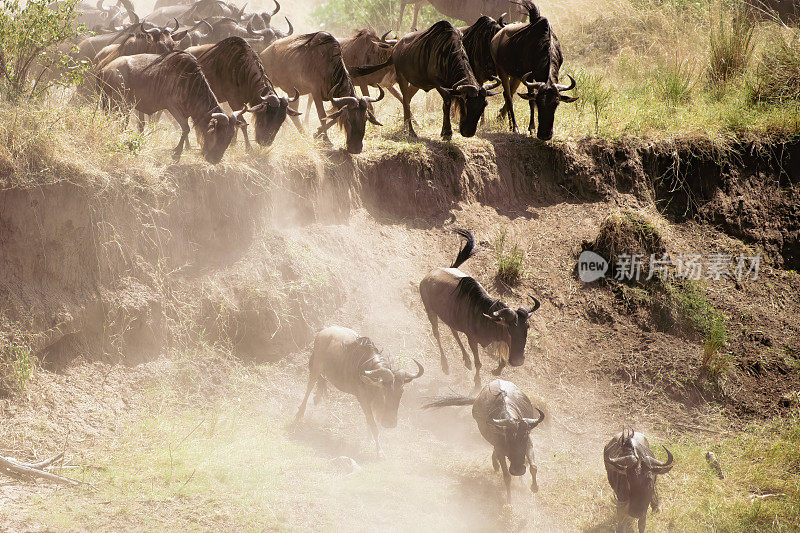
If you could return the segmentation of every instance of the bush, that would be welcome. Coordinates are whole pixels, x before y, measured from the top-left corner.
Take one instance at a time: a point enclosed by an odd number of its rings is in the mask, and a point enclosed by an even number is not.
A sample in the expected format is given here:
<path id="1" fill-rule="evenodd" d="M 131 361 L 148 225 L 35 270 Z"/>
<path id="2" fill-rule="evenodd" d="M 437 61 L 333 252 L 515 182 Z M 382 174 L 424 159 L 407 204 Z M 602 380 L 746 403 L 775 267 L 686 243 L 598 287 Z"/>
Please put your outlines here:
<path id="1" fill-rule="evenodd" d="M 643 212 L 631 210 L 614 211 L 602 222 L 598 235 L 593 243 L 584 243 L 584 248 L 591 250 L 605 258 L 609 263 L 611 276 L 617 276 L 617 267 L 623 257 L 641 256 L 641 274 L 638 281 L 643 281 L 647 277 L 649 266 L 649 260 L 651 256 L 662 256 L 666 251 L 666 246 L 659 227 L 656 222 Z M 625 280 L 636 282 L 636 279 L 630 280 Z"/>
<path id="2" fill-rule="evenodd" d="M 85 66 L 72 64 L 69 57 L 59 46 L 72 41 L 80 35 L 84 28 L 75 25 L 76 12 L 75 8 L 77 0 L 67 0 L 50 5 L 48 0 L 30 0 L 22 7 L 19 0 L 0 0 L 0 91 L 3 97 L 12 101 L 22 98 L 36 98 L 55 85 L 69 85 L 81 80 Z"/>
<path id="3" fill-rule="evenodd" d="M 676 59 L 674 63 L 669 63 L 657 71 L 655 78 L 655 85 L 657 93 L 660 98 L 674 106 L 690 102 L 694 76 L 694 71 L 692 63 L 687 60 L 680 60 Z"/>
<path id="4" fill-rule="evenodd" d="M 506 230 L 503 230 L 496 235 L 493 245 L 495 254 L 497 269 L 497 278 L 506 285 L 512 286 L 517 284 L 523 278 L 525 271 L 525 252 L 521 248 L 517 239 L 510 239 Z"/>
<path id="5" fill-rule="evenodd" d="M 782 35 L 776 35 L 771 43 L 763 52 L 755 73 L 754 79 L 748 84 L 748 96 L 751 103 L 761 102 L 772 103 L 781 103 L 785 101 L 800 101 L 800 39 L 800 35 L 796 32 L 792 32 L 791 36 L 787 38 Z"/>
<path id="6" fill-rule="evenodd" d="M 600 75 L 596 75 L 579 69 L 573 76 L 576 81 L 576 94 L 580 99 L 576 102 L 577 108 L 580 114 L 590 112 L 594 118 L 595 126 L 595 135 L 599 135 L 601 119 L 611 105 L 611 99 L 614 93 L 611 87 L 607 86 Z"/>
<path id="7" fill-rule="evenodd" d="M 327 31 L 344 35 L 351 33 L 354 28 L 370 28 L 381 34 L 395 26 L 399 13 L 400 1 L 392 0 L 327 0 L 314 8 L 310 16 L 313 21 L 317 23 Z M 454 21 L 440 14 L 432 6 L 425 4 L 420 10 L 417 25 L 419 29 L 425 29 L 441 19 L 449 20 L 456 25 Z M 404 29 L 410 26 L 415 6 L 410 4 L 406 6 L 404 13 Z"/>
<path id="8" fill-rule="evenodd" d="M 732 79 L 744 73 L 752 58 L 755 44 L 754 37 L 755 26 L 745 13 L 742 7 L 737 8 L 734 13 L 724 13 L 721 7 L 717 5 L 716 14 L 712 16 L 710 32 L 708 78 L 712 87 L 722 88 Z"/>

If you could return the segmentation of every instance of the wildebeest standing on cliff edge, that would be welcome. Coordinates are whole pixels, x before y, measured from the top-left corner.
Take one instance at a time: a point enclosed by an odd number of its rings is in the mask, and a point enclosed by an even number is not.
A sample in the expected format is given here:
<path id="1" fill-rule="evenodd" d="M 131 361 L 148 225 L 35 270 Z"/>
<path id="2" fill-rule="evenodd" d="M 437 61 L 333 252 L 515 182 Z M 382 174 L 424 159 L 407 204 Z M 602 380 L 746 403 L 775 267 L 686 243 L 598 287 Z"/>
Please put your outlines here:
<path id="1" fill-rule="evenodd" d="M 299 422 L 304 414 L 309 396 L 316 385 L 319 395 L 324 395 L 326 391 L 326 379 L 341 391 L 355 395 L 364 412 L 377 449 L 378 455 L 382 455 L 373 409 L 377 412 L 381 425 L 387 428 L 395 428 L 397 421 L 397 413 L 405 384 L 422 376 L 424 372 L 422 365 L 415 359 L 418 370 L 415 375 L 398 369 L 393 359 L 379 351 L 369 338 L 360 336 L 354 331 L 345 327 L 332 326 L 324 329 L 317 334 L 309 362 L 310 375 L 306 392 L 295 419 L 295 424 Z M 315 396 L 315 403 L 319 397 Z"/>
<path id="2" fill-rule="evenodd" d="M 658 498 L 656 490 L 657 475 L 669 473 L 673 466 L 673 455 L 665 448 L 667 459 L 665 463 L 656 459 L 645 436 L 632 430 L 624 429 L 611 439 L 604 449 L 604 462 L 608 479 L 617 499 L 617 511 L 618 531 L 620 531 L 626 514 L 638 520 L 638 529 L 640 533 L 645 531 L 647 510 L 649 506 L 658 511 Z"/>
<path id="3" fill-rule="evenodd" d="M 460 115 L 459 130 L 462 136 L 470 137 L 475 134 L 479 120 L 487 104 L 486 98 L 495 94 L 490 91 L 500 84 L 499 80 L 488 86 L 479 85 L 470 66 L 469 59 L 461 41 L 461 33 L 446 21 L 440 21 L 424 31 L 412 32 L 399 39 L 392 52 L 392 56 L 387 62 L 361 70 L 364 72 L 394 64 L 398 82 L 403 98 L 404 121 L 411 136 L 416 137 L 412 122 L 410 102 L 419 89 L 428 91 L 436 88 L 443 100 L 443 122 L 441 135 L 444 140 L 453 138 L 449 112 L 454 99 Z"/>
<path id="4" fill-rule="evenodd" d="M 510 503 L 510 475 L 521 476 L 525 474 L 527 462 L 530 467 L 531 480 L 531 492 L 538 492 L 537 471 L 532 444 L 530 438 L 530 431 L 541 423 L 545 417 L 544 413 L 537 407 L 538 416 L 534 419 L 534 408 L 528 397 L 514 384 L 508 381 L 497 379 L 487 384 L 475 398 L 463 396 L 452 396 L 439 399 L 424 406 L 424 408 L 434 408 L 472 405 L 472 414 L 484 439 L 493 446 L 492 464 L 496 472 L 502 466 L 507 499 Z M 510 461 L 510 466 L 506 464 L 506 457 Z"/>
<path id="5" fill-rule="evenodd" d="M 233 110 L 247 109 L 254 117 L 256 142 L 263 146 L 269 146 L 273 141 L 287 114 L 295 116 L 300 114 L 287 106 L 297 99 L 297 94 L 292 100 L 277 95 L 259 60 L 258 56 L 242 37 L 230 37 L 217 43 L 190 47 L 186 51 L 196 57 L 218 101 L 228 103 Z M 246 122 L 242 119 L 240 123 L 247 148 L 250 148 Z"/>
<path id="6" fill-rule="evenodd" d="M 439 318 L 448 326 L 461 349 L 465 366 L 471 368 L 470 359 L 458 335 L 459 330 L 465 334 L 474 356 L 476 390 L 480 385 L 480 362 L 478 345 L 487 346 L 494 342 L 503 342 L 509 347 L 509 363 L 513 366 L 520 366 L 524 363 L 529 318 L 540 306 L 539 301 L 531 295 L 534 304 L 531 308 L 520 307 L 515 311 L 499 300 L 491 297 L 475 279 L 463 273 L 458 267 L 474 254 L 474 237 L 467 231 L 456 228 L 455 232 L 465 238 L 466 242 L 452 265 L 448 268 L 437 268 L 424 277 L 419 287 L 421 297 L 441 354 L 442 371 L 449 374 L 449 366 L 441 344 L 438 324 Z M 498 376 L 506 363 L 502 356 L 497 367 L 493 373 Z"/>
<path id="7" fill-rule="evenodd" d="M 383 98 L 385 92 L 379 88 L 380 93 L 378 98 L 356 96 L 352 80 L 343 60 L 340 43 L 328 33 L 318 32 L 279 39 L 266 48 L 260 55 L 265 71 L 275 85 L 288 93 L 298 90 L 300 94 L 309 94 L 314 100 L 319 118 L 322 125 L 316 134 L 321 137 L 334 124 L 339 123 L 345 131 L 347 152 L 358 155 L 362 150 L 367 121 L 380 126 L 368 105 Z M 324 108 L 324 101 L 331 101 L 337 109 L 328 117 Z M 297 117 L 292 117 L 297 128 L 302 132 L 302 127 Z M 297 101 L 292 108 L 297 110 Z"/>
<path id="8" fill-rule="evenodd" d="M 158 111 L 168 110 L 182 128 L 181 138 L 173 153 L 173 159 L 178 160 L 182 154 L 184 143 L 188 141 L 189 129 L 188 118 L 192 119 L 201 148 L 201 155 L 209 162 L 215 164 L 221 160 L 234 135 L 237 122 L 244 110 L 231 116 L 223 112 L 196 60 L 192 55 L 184 52 L 173 52 L 162 55 L 152 54 L 140 54 L 118 58 L 101 69 L 98 81 L 104 104 L 107 108 L 118 107 L 123 103 L 133 107 L 142 114 L 152 114 Z"/>
<path id="9" fill-rule="evenodd" d="M 531 2 L 526 0 L 523 4 L 529 11 L 529 24 L 511 24 L 504 27 L 493 37 L 491 44 L 491 52 L 500 78 L 503 84 L 505 104 L 500 113 L 508 113 L 510 128 L 515 134 L 518 130 L 513 109 L 513 97 L 520 83 L 525 83 L 529 93 L 519 95 L 529 101 L 531 114 L 528 130 L 532 133 L 535 125 L 534 110 L 538 111 L 539 126 L 537 132 L 537 138 L 548 141 L 552 136 L 556 108 L 560 102 L 573 102 L 578 99 L 560 94 L 575 87 L 575 81 L 570 76 L 571 84 L 567 86 L 558 84 L 558 74 L 563 61 L 560 44 L 547 19 L 540 15 L 537 7 Z"/>

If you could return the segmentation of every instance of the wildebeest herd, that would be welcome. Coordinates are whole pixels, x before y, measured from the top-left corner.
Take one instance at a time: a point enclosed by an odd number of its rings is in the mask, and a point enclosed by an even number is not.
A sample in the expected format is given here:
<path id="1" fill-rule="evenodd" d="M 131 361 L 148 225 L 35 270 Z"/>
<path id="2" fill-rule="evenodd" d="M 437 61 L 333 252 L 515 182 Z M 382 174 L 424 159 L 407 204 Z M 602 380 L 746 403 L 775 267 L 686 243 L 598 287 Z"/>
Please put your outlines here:
<path id="1" fill-rule="evenodd" d="M 524 363 L 529 319 L 541 303 L 531 296 L 534 304 L 529 308 L 521 307 L 515 310 L 487 293 L 478 281 L 462 272 L 458 267 L 474 254 L 474 237 L 469 231 L 455 229 L 466 241 L 449 268 L 436 268 L 425 276 L 419 284 L 420 296 L 440 352 L 442 371 L 449 374 L 449 366 L 441 344 L 438 328 L 440 320 L 449 327 L 462 352 L 465 366 L 471 369 L 471 362 L 459 336 L 459 331 L 465 335 L 474 357 L 476 397 L 456 395 L 439 398 L 425 405 L 425 409 L 472 405 L 473 417 L 483 438 L 493 447 L 492 464 L 496 471 L 502 469 L 507 501 L 511 500 L 510 485 L 512 476 L 524 476 L 528 467 L 531 477 L 531 492 L 538 492 L 537 475 L 531 433 L 545 418 L 545 413 L 533 405 L 528 396 L 511 381 L 495 379 L 481 388 L 479 349 L 497 343 L 507 346 L 509 363 L 517 367 Z M 309 378 L 305 394 L 294 420 L 295 425 L 303 418 L 311 392 L 316 388 L 315 403 L 325 394 L 327 381 L 343 392 L 354 395 L 363 410 L 379 456 L 383 457 L 375 417 L 376 413 L 381 425 L 387 428 L 396 427 L 398 410 L 405 385 L 424 375 L 423 365 L 414 358 L 417 369 L 413 374 L 400 368 L 394 358 L 378 349 L 372 340 L 344 327 L 332 326 L 321 330 L 315 338 L 309 362 Z M 664 463 L 656 458 L 643 434 L 625 428 L 608 442 L 603 453 L 607 476 L 618 503 L 618 523 L 621 527 L 627 514 L 638 519 L 639 532 L 644 532 L 648 508 L 658 509 L 656 476 L 669 472 L 673 466 L 673 455 L 665 448 L 667 459 Z M 500 375 L 505 364 L 503 356 L 493 374 Z"/>
<path id="2" fill-rule="evenodd" d="M 558 81 L 563 59 L 560 44 L 549 22 L 529 0 L 516 3 L 511 18 L 522 21 L 506 24 L 504 14 L 495 19 L 479 11 L 473 25 L 456 28 L 445 20 L 393 40 L 365 29 L 340 40 L 323 31 L 296 36 L 288 18 L 285 31 L 272 25 L 281 5 L 276 1 L 272 11 L 251 12 L 220 0 L 157 0 L 154 12 L 140 19 L 129 0 L 108 8 L 100 0 L 96 6 L 82 5 L 80 21 L 96 33 L 69 49 L 72 60 L 90 62 L 92 75 L 81 92 L 99 94 L 106 109 L 136 109 L 141 129 L 147 116 L 167 110 L 181 127 L 181 137 L 173 152 L 176 160 L 188 145 L 191 119 L 203 158 L 218 164 L 239 128 L 249 149 L 246 115 L 253 117 L 255 143 L 269 147 L 288 115 L 302 133 L 299 108 L 301 94 L 314 104 L 321 124 L 315 134 L 327 141 L 326 131 L 337 123 L 344 131 L 347 152 L 360 154 L 368 122 L 380 127 L 373 105 L 389 93 L 402 103 L 404 123 L 410 136 L 415 136 L 410 103 L 417 90 L 436 90 L 442 98 L 442 139 L 452 138 L 451 108 L 456 107 L 461 136 L 475 136 L 488 101 L 502 85 L 504 103 L 499 114 L 508 117 L 510 131 L 518 132 L 512 99 L 522 84 L 526 89 L 518 95 L 530 103 L 529 131 L 545 141 L 552 137 L 557 105 L 577 99 L 563 94 L 576 86 L 573 78 L 566 86 Z M 448 326 L 461 350 L 465 367 L 474 369 L 475 397 L 453 396 L 433 400 L 426 408 L 470 405 L 481 435 L 493 446 L 492 465 L 502 471 L 509 500 L 511 476 L 523 476 L 530 469 L 532 492 L 538 491 L 531 433 L 546 417 L 514 383 L 496 378 L 481 388 L 479 347 L 503 346 L 510 366 L 523 365 L 530 319 L 541 303 L 531 295 L 532 306 L 514 309 L 488 293 L 478 281 L 458 268 L 474 254 L 474 238 L 468 231 L 456 230 L 466 241 L 451 267 L 434 269 L 419 282 L 421 300 L 439 350 L 444 374 L 450 370 L 440 339 L 439 321 Z M 327 382 L 356 397 L 364 413 L 378 453 L 382 455 L 375 417 L 383 427 L 394 427 L 404 387 L 424 374 L 423 365 L 414 359 L 417 369 L 410 373 L 368 339 L 345 327 L 328 327 L 317 334 L 311 354 L 307 389 L 294 421 L 302 420 L 310 394 L 325 395 Z M 618 500 L 620 524 L 626 513 L 638 519 L 643 532 L 648 508 L 657 509 L 656 477 L 673 468 L 672 453 L 664 463 L 655 458 L 644 435 L 625 429 L 609 441 L 603 456 L 609 482 Z M 507 358 L 501 357 L 493 375 L 501 375 Z M 465 335 L 473 358 L 468 354 L 458 333 Z M 377 88 L 378 96 L 371 96 L 369 87 Z"/>
<path id="3" fill-rule="evenodd" d="M 289 19 L 284 30 L 272 25 L 281 5 L 275 0 L 274 9 L 254 13 L 221 0 L 158 0 L 152 13 L 140 18 L 129 0 L 119 0 L 110 8 L 101 0 L 94 6 L 80 4 L 80 22 L 95 33 L 77 43 L 66 43 L 63 50 L 73 62 L 89 64 L 90 74 L 79 92 L 85 96 L 97 94 L 107 110 L 136 110 L 140 129 L 149 115 L 157 119 L 163 110 L 169 112 L 181 128 L 181 137 L 172 155 L 178 160 L 189 143 L 190 118 L 204 159 L 214 164 L 220 161 L 239 128 L 249 149 L 247 116 L 253 116 L 256 143 L 269 146 L 288 115 L 302 134 L 304 126 L 298 117 L 299 95 L 308 95 L 309 106 L 314 103 L 321 126 L 314 133 L 329 145 L 326 131 L 337 123 L 345 132 L 347 152 L 361 153 L 368 123 L 380 126 L 373 104 L 389 93 L 402 102 L 404 122 L 410 136 L 415 137 L 410 103 L 417 90 L 436 90 L 442 98 L 442 139 L 452 138 L 451 109 L 456 106 L 461 136 L 474 136 L 489 99 L 501 85 L 505 101 L 500 116 L 508 115 L 510 130 L 518 132 L 512 100 L 521 84 L 527 89 L 518 95 L 531 103 L 529 133 L 535 129 L 534 108 L 539 115 L 538 138 L 551 139 L 557 104 L 576 100 L 561 93 L 575 87 L 574 79 L 567 85 L 558 83 L 562 56 L 560 45 L 548 21 L 529 0 L 513 5 L 512 19 L 523 19 L 526 12 L 528 21 L 506 24 L 503 14 L 496 19 L 481 14 L 471 26 L 456 28 L 444 20 L 425 30 L 413 31 L 394 40 L 366 29 L 340 40 L 325 32 L 296 35 Z M 369 86 L 378 88 L 378 97 L 370 96 Z M 231 113 L 219 105 L 227 102 Z"/>

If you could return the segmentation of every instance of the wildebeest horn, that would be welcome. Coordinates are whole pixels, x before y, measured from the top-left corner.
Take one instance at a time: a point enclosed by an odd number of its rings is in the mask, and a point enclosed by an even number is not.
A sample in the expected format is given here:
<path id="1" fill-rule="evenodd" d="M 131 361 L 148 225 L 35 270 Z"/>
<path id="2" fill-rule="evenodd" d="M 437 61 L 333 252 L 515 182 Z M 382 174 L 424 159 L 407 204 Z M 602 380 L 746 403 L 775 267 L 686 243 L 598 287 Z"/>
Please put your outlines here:
<path id="1" fill-rule="evenodd" d="M 166 29 L 172 33 L 176 31 L 179 27 L 179 23 L 177 19 L 178 18 L 174 18 L 174 28 L 172 29 L 168 28 L 170 27 L 165 27 L 165 29 Z"/>
<path id="2" fill-rule="evenodd" d="M 497 87 L 502 83 L 500 79 L 496 76 L 492 76 L 491 84 L 488 83 L 483 85 L 483 88 L 487 91 L 489 91 Z"/>
<path id="3" fill-rule="evenodd" d="M 573 77 L 568 74 L 565 75 L 570 79 L 571 83 L 567 86 L 559 84 L 555 85 L 559 92 L 567 91 L 572 89 L 575 87 L 576 83 Z"/>
<path id="4" fill-rule="evenodd" d="M 413 376 L 404 371 L 404 375 L 405 373 L 404 381 L 407 383 L 422 376 L 424 373 L 424 368 L 419 361 L 414 358 L 413 360 L 417 366 L 418 370 L 417 374 L 413 375 Z"/>
<path id="5" fill-rule="evenodd" d="M 285 19 L 289 28 L 285 36 L 290 36 L 292 35 L 294 30 L 292 25 L 288 17 L 285 17 Z"/>
<path id="6" fill-rule="evenodd" d="M 388 36 L 392 31 L 391 29 L 384 34 L 382 35 L 380 40 L 385 43 L 392 44 L 391 42 L 386 39 Z"/>
<path id="7" fill-rule="evenodd" d="M 294 102 L 298 100 L 300 96 L 299 89 L 298 91 L 295 87 L 295 96 L 288 99 L 288 102 Z"/>
<path id="8" fill-rule="evenodd" d="M 368 96 L 363 97 L 363 101 L 369 102 L 374 103 L 379 101 L 382 100 L 385 95 L 383 88 L 379 85 L 377 87 L 379 91 L 379 95 L 377 98 L 373 98 Z"/>
<path id="9" fill-rule="evenodd" d="M 529 430 L 534 428 L 538 425 L 544 420 L 545 416 L 543 412 L 538 408 L 535 409 L 540 413 L 538 419 L 526 418 L 523 419 L 527 425 Z"/>
<path id="10" fill-rule="evenodd" d="M 606 453 L 606 461 L 619 471 L 624 472 L 629 468 L 637 464 L 639 460 L 636 456 L 632 455 L 622 456 L 624 457 L 612 458 L 608 457 Z"/>
<path id="11" fill-rule="evenodd" d="M 346 107 L 354 108 L 358 106 L 359 102 L 358 98 L 350 96 L 343 97 L 333 97 L 330 99 L 332 103 L 338 107 L 340 111 Z"/>
<path id="12" fill-rule="evenodd" d="M 541 306 L 540 301 L 533 296 L 529 294 L 529 298 L 534 302 L 532 306 L 526 310 L 529 315 L 536 311 Z"/>
<path id="13" fill-rule="evenodd" d="M 142 22 L 140 26 L 143 33 L 146 33 L 150 35 L 157 35 L 160 33 L 160 29 L 156 26 L 149 29 L 148 30 L 145 26 L 145 22 Z"/>
<path id="14" fill-rule="evenodd" d="M 521 80 L 526 86 L 530 91 L 536 91 L 540 90 L 544 88 L 546 84 L 545 83 L 536 81 L 532 82 L 528 81 L 533 75 L 532 71 L 524 75 Z"/>
<path id="15" fill-rule="evenodd" d="M 190 31 L 198 28 L 202 25 L 206 25 L 208 28 L 208 32 L 201 34 L 201 37 L 205 37 L 209 35 L 213 30 L 213 26 L 205 19 L 203 19 L 195 24 L 191 29 Z"/>
<path id="16" fill-rule="evenodd" d="M 265 35 L 273 30 L 268 26 L 262 30 L 255 30 L 252 25 L 252 17 L 248 22 L 246 28 L 249 34 L 252 35 L 261 36 Z"/>
<path id="17" fill-rule="evenodd" d="M 220 119 L 224 118 L 227 122 L 228 121 L 228 117 L 225 113 L 217 112 L 216 112 L 211 114 L 210 119 Z"/>
<path id="18" fill-rule="evenodd" d="M 667 458 L 666 462 L 661 462 L 654 458 L 651 458 L 650 461 L 651 470 L 658 474 L 665 474 L 671 470 L 673 466 L 674 459 L 672 454 L 666 447 L 662 445 L 662 446 L 667 454 Z"/>
<path id="19" fill-rule="evenodd" d="M 277 0 L 273 0 L 275 4 L 275 10 L 268 14 L 271 16 L 273 16 L 280 10 L 281 6 Z"/>
<path id="20" fill-rule="evenodd" d="M 507 16 L 507 12 L 503 12 L 505 13 L 501 14 L 497 21 L 500 26 L 503 27 L 507 24 L 506 23 L 503 18 Z"/>
<path id="21" fill-rule="evenodd" d="M 506 417 L 507 418 L 497 419 L 493 418 L 492 420 L 492 424 L 498 427 L 504 428 L 509 426 L 513 424 L 510 418 Z"/>
<path id="22" fill-rule="evenodd" d="M 383 126 L 383 124 L 379 122 L 375 116 L 372 112 L 368 110 L 366 114 L 367 118 L 368 121 L 373 124 L 377 126 Z"/>

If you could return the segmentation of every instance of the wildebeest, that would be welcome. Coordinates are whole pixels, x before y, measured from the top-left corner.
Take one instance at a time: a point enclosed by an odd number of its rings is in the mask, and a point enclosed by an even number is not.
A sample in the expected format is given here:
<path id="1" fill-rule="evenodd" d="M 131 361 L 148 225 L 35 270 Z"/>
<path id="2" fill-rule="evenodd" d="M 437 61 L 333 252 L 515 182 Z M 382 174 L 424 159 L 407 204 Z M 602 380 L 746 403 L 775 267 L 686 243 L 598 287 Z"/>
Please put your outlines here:
<path id="1" fill-rule="evenodd" d="M 372 65 L 386 62 L 389 58 L 396 40 L 387 41 L 388 32 L 379 38 L 373 30 L 363 29 L 351 37 L 339 39 L 342 51 L 342 57 L 347 68 L 352 69 L 357 66 Z M 360 87 L 363 96 L 369 96 L 368 86 L 382 86 L 393 96 L 402 102 L 402 97 L 393 86 L 396 82 L 395 70 L 391 65 L 367 75 L 354 78 L 354 83 Z"/>
<path id="2" fill-rule="evenodd" d="M 239 37 L 230 37 L 217 43 L 192 47 L 185 50 L 196 57 L 207 79 L 212 90 L 220 103 L 227 102 L 234 111 L 247 108 L 254 118 L 256 142 L 263 146 L 270 146 L 287 115 L 298 113 L 287 106 L 294 101 L 277 95 L 256 54 L 245 40 Z M 250 147 L 246 122 L 242 119 L 241 126 L 247 147 Z"/>
<path id="3" fill-rule="evenodd" d="M 228 17 L 240 22 L 244 15 L 246 5 L 240 8 L 220 0 L 200 0 L 190 5 L 173 5 L 161 7 L 155 10 L 145 17 L 145 20 L 159 24 L 164 24 L 176 17 L 183 24 L 193 24 L 202 19 L 212 17 Z"/>
<path id="4" fill-rule="evenodd" d="M 306 392 L 293 423 L 297 424 L 303 417 L 309 396 L 314 388 L 318 387 L 318 395 L 324 395 L 326 390 L 326 380 L 331 382 L 337 389 L 355 396 L 363 410 L 379 456 L 383 456 L 379 440 L 378 428 L 375 422 L 373 410 L 377 413 L 381 425 L 386 428 L 395 428 L 397 421 L 397 413 L 405 385 L 423 375 L 425 368 L 414 358 L 418 372 L 413 375 L 397 367 L 394 359 L 379 351 L 369 338 L 360 336 L 354 331 L 345 327 L 332 326 L 324 329 L 317 334 L 309 362 L 310 374 Z M 315 396 L 315 402 L 319 396 Z"/>
<path id="5" fill-rule="evenodd" d="M 649 506 L 658 511 L 658 498 L 656 490 L 657 476 L 669 472 L 675 464 L 671 451 L 664 447 L 668 458 L 664 463 L 656 459 L 645 436 L 632 430 L 623 429 L 623 431 L 612 438 L 604 448 L 604 463 L 608 479 L 617 499 L 617 511 L 618 531 L 621 530 L 626 514 L 638 520 L 638 529 L 640 533 L 645 531 L 647 510 Z"/>
<path id="6" fill-rule="evenodd" d="M 559 70 L 563 61 L 560 44 L 547 19 L 540 15 L 537 6 L 528 0 L 524 0 L 523 4 L 529 12 L 529 22 L 504 26 L 491 41 L 491 52 L 499 76 L 503 84 L 505 104 L 500 114 L 508 113 L 510 129 L 514 132 L 518 131 L 513 108 L 513 97 L 520 83 L 525 83 L 529 93 L 519 95 L 529 101 L 531 114 L 528 131 L 532 133 L 535 126 L 534 110 L 538 111 L 539 124 L 537 134 L 538 139 L 547 140 L 552 138 L 554 121 L 556 108 L 560 102 L 573 102 L 578 99 L 560 94 L 575 87 L 575 81 L 570 76 L 571 84 L 567 86 L 558 84 Z"/>
<path id="7" fill-rule="evenodd" d="M 458 29 L 462 34 L 462 43 L 469 59 L 470 65 L 478 83 L 482 84 L 497 78 L 497 71 L 491 54 L 490 47 L 493 37 L 502 29 L 502 25 L 492 18 L 484 15 L 479 18 L 470 26 Z"/>
<path id="8" fill-rule="evenodd" d="M 201 149 L 201 155 L 209 162 L 215 164 L 221 160 L 234 135 L 237 123 L 244 111 L 229 115 L 223 112 L 206 79 L 196 59 L 190 54 L 183 52 L 173 52 L 166 54 L 139 54 L 117 58 L 101 69 L 98 76 L 104 104 L 108 108 L 119 107 L 123 104 L 134 107 L 141 114 L 150 114 L 167 109 L 182 128 L 181 138 L 173 153 L 175 161 L 180 158 L 190 130 L 188 120 L 192 119 Z"/>
<path id="9" fill-rule="evenodd" d="M 459 406 L 472 405 L 472 414 L 484 439 L 493 446 L 492 465 L 496 471 L 502 467 L 507 499 L 510 503 L 510 488 L 511 476 L 523 476 L 526 471 L 526 461 L 530 468 L 531 480 L 531 492 L 538 492 L 537 471 L 532 444 L 530 438 L 530 431 L 541 423 L 545 417 L 544 413 L 537 407 L 538 416 L 534 418 L 534 408 L 529 398 L 514 383 L 496 378 L 486 385 L 476 397 L 452 396 L 439 399 L 424 406 L 424 408 L 439 408 L 449 406 Z M 507 457 L 510 464 L 505 463 Z"/>
<path id="10" fill-rule="evenodd" d="M 508 10 L 512 21 L 518 21 L 523 19 L 524 11 L 514 2 L 507 0 L 401 0 L 399 14 L 396 28 L 399 32 L 401 26 L 405 5 L 414 3 L 415 9 L 411 28 L 416 28 L 420 4 L 429 3 L 439 12 L 451 18 L 464 21 L 468 23 L 483 15 L 494 17 L 499 17 Z"/>
<path id="11" fill-rule="evenodd" d="M 524 363 L 529 318 L 541 305 L 536 298 L 530 296 L 534 303 L 530 308 L 520 307 L 515 311 L 498 299 L 491 297 L 477 281 L 457 268 L 474 254 L 474 236 L 468 231 L 456 228 L 455 232 L 465 238 L 466 242 L 449 268 L 437 268 L 425 276 L 419 286 L 421 298 L 441 355 L 442 371 L 449 373 L 448 363 L 442 347 L 438 326 L 439 319 L 448 326 L 461 349 L 465 366 L 471 368 L 470 359 L 457 333 L 464 332 L 474 357 L 476 390 L 480 385 L 480 372 L 479 345 L 485 347 L 492 343 L 501 342 L 508 346 L 509 363 L 513 366 L 520 366 Z M 501 356 L 497 369 L 492 372 L 499 376 L 506 363 Z"/>
<path id="12" fill-rule="evenodd" d="M 448 21 L 440 21 L 426 30 L 409 33 L 398 40 L 393 49 L 391 58 L 385 63 L 363 70 L 364 74 L 394 63 L 398 84 L 403 97 L 404 121 L 411 136 L 416 137 L 411 120 L 410 102 L 416 92 L 420 89 L 427 91 L 436 88 L 443 100 L 443 124 L 441 133 L 442 139 L 449 140 L 452 136 L 452 129 L 450 119 L 450 109 L 454 99 L 460 115 L 459 131 L 463 137 L 470 137 L 474 135 L 480 118 L 487 104 L 486 98 L 495 94 L 489 91 L 498 85 L 500 81 L 490 86 L 483 86 L 478 83 L 472 70 L 465 50 L 461 42 L 461 34 Z"/>
<path id="13" fill-rule="evenodd" d="M 142 23 L 139 30 L 128 35 L 118 43 L 110 44 L 99 51 L 93 58 L 93 64 L 100 68 L 119 57 L 130 55 L 149 53 L 155 53 L 160 54 L 169 52 L 174 50 L 177 42 L 185 37 L 188 30 L 177 31 L 178 24 L 176 20 L 173 28 L 155 26 L 148 28 Z"/>
<path id="14" fill-rule="evenodd" d="M 368 104 L 381 100 L 385 94 L 379 86 L 379 98 L 357 97 L 351 77 L 343 61 L 341 47 L 338 41 L 325 31 L 279 39 L 265 49 L 260 55 L 265 71 L 275 85 L 290 94 L 296 90 L 301 94 L 309 94 L 314 100 L 319 118 L 322 125 L 317 132 L 318 136 L 325 135 L 326 130 L 338 122 L 344 130 L 346 139 L 346 148 L 349 153 L 357 154 L 362 151 L 367 121 L 380 126 Z M 337 109 L 331 115 L 327 115 L 324 106 L 324 101 L 331 101 Z M 302 132 L 302 127 L 297 117 L 292 117 L 297 128 Z"/>

